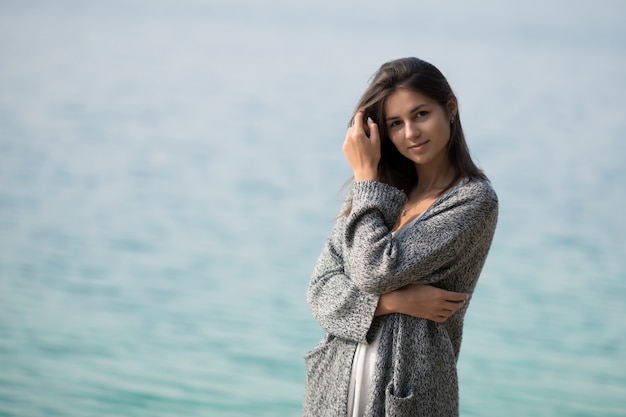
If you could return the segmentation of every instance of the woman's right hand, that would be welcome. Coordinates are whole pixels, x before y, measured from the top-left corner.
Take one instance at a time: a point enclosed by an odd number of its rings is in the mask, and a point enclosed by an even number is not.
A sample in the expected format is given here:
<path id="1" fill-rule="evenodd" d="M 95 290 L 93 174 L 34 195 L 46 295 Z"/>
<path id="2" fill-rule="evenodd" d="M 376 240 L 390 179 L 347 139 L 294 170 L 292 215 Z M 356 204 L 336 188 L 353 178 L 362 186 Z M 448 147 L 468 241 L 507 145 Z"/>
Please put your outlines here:
<path id="1" fill-rule="evenodd" d="M 412 284 L 394 291 L 384 294 L 380 297 L 377 309 L 375 315 L 378 316 L 393 313 L 400 313 L 441 323 L 445 321 L 464 305 L 469 296 L 468 294 L 448 291 L 430 285 L 418 284 Z"/>
<path id="2" fill-rule="evenodd" d="M 343 146 L 343 152 L 354 174 L 355 181 L 374 180 L 377 178 L 377 169 L 381 156 L 380 136 L 379 135 L 378 125 L 369 118 L 366 123 L 363 119 L 364 117 L 364 110 L 359 110 L 354 117 L 354 124 L 348 129 Z"/>

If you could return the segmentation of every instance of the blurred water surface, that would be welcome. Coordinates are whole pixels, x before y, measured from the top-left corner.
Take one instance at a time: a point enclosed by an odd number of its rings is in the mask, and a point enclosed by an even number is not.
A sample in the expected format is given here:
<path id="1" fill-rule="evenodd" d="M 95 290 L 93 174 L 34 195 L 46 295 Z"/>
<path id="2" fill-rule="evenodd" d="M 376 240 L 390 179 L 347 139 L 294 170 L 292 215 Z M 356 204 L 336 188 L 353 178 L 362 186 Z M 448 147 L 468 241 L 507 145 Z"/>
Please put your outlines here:
<path id="1" fill-rule="evenodd" d="M 298 416 L 305 382 L 302 354 L 316 344 L 322 333 L 306 309 L 304 294 L 312 267 L 339 208 L 340 187 L 350 174 L 340 150 L 346 121 L 373 71 L 386 60 L 414 54 L 442 68 L 459 96 L 462 117 L 473 154 L 490 177 L 501 199 L 501 216 L 494 246 L 470 308 L 459 366 L 463 416 L 626 416 L 626 297 L 625 142 L 626 6 L 621 2 L 471 2 L 333 2 L 120 0 L 93 3 L 62 1 L 0 2 L 0 416 Z"/>

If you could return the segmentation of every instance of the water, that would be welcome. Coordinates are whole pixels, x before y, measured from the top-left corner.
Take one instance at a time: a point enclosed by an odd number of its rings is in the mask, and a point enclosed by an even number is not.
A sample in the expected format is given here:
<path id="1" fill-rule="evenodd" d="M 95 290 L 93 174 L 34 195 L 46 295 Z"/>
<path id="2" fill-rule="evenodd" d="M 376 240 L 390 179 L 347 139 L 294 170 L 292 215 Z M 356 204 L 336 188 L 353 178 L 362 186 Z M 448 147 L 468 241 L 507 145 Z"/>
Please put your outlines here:
<path id="1" fill-rule="evenodd" d="M 414 54 L 435 63 L 445 72 L 460 98 L 461 114 L 473 154 L 492 180 L 501 200 L 501 215 L 493 249 L 469 310 L 459 366 L 463 416 L 626 416 L 626 279 L 624 192 L 626 33 L 626 7 L 620 2 L 533 2 L 510 6 L 497 1 L 428 3 L 406 2 L 292 2 L 131 0 L 94 3 L 54 1 L 0 3 L 0 416 L 291 416 L 299 414 L 305 376 L 302 354 L 316 344 L 322 332 L 306 310 L 304 295 L 309 275 L 339 207 L 339 189 L 350 173 L 340 151 L 347 118 L 373 71 L 385 60 Z"/>

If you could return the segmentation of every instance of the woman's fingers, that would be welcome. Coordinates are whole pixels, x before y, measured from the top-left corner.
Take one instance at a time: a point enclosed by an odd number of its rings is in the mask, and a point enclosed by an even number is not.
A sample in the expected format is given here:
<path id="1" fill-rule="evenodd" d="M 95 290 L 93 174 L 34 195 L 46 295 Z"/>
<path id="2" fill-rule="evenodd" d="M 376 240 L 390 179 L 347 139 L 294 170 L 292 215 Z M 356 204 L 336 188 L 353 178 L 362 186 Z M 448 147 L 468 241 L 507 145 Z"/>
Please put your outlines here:
<path id="1" fill-rule="evenodd" d="M 436 287 L 428 286 L 424 286 L 437 294 L 436 301 L 434 301 L 435 306 L 433 307 L 436 311 L 433 315 L 432 320 L 440 323 L 444 322 L 454 314 L 462 307 L 464 306 L 466 301 L 469 297 L 469 294 L 444 290 Z"/>
<path id="2" fill-rule="evenodd" d="M 441 304 L 442 314 L 448 314 L 448 316 L 452 315 L 453 314 L 462 307 L 463 307 L 465 303 L 465 299 L 460 301 L 445 301 L 445 302 Z"/>
<path id="3" fill-rule="evenodd" d="M 370 142 L 371 140 L 373 146 L 377 148 L 380 149 L 380 139 L 378 125 L 374 123 L 372 119 L 368 117 L 367 123 L 368 125 Z"/>
<path id="4" fill-rule="evenodd" d="M 358 132 L 363 131 L 364 131 L 363 124 L 364 111 L 363 110 L 359 110 L 355 115 L 353 121 L 353 126 L 352 128 Z"/>
<path id="5" fill-rule="evenodd" d="M 441 290 L 443 299 L 444 299 L 449 302 L 454 302 L 459 303 L 463 302 L 467 300 L 469 296 L 467 293 L 461 293 L 450 291 L 445 290 Z"/>
<path id="6" fill-rule="evenodd" d="M 380 142 L 377 125 L 372 121 L 368 120 L 367 130 L 364 124 L 364 113 L 361 109 L 356 114 L 353 120 L 354 124 L 348 129 L 343 147 L 343 151 L 354 173 L 354 177 L 356 181 L 376 179 L 378 163 L 380 159 Z"/>

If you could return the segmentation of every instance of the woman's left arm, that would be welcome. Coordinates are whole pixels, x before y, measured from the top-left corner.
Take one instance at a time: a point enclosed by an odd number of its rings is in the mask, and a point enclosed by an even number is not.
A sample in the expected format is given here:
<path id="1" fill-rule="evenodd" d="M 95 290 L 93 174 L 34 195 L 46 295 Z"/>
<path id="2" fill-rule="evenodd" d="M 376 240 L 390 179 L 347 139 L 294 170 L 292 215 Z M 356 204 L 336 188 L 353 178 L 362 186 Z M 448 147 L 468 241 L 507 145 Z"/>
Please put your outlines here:
<path id="1" fill-rule="evenodd" d="M 447 272 L 458 258 L 481 247 L 488 249 L 494 233 L 498 207 L 497 198 L 490 185 L 483 181 L 473 181 L 459 187 L 425 214 L 427 216 L 411 227 L 411 233 L 404 233 L 402 239 L 395 239 L 390 232 L 402 207 L 403 200 L 401 191 L 377 181 L 360 181 L 353 184 L 352 209 L 348 217 L 345 232 L 346 249 L 345 258 L 351 278 L 358 288 L 367 293 L 382 294 L 413 283 L 434 283 L 447 276 Z"/>

